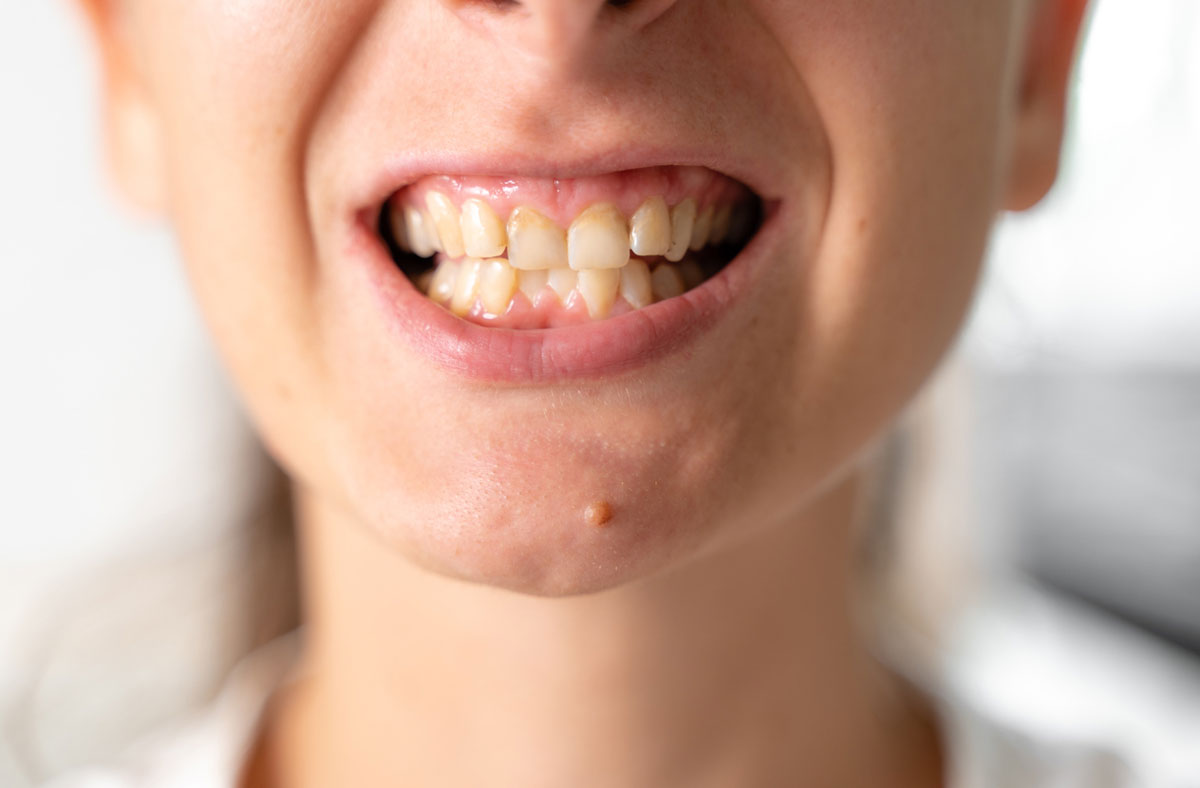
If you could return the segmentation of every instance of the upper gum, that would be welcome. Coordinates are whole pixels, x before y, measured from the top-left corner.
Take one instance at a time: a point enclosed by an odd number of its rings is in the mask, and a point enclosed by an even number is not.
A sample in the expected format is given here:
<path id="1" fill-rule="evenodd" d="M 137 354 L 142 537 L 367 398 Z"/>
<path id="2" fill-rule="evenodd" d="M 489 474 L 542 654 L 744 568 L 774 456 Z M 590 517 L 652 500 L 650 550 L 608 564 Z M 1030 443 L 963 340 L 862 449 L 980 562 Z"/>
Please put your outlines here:
<path id="1" fill-rule="evenodd" d="M 734 202 L 749 192 L 735 181 L 705 168 L 695 167 L 661 167 L 565 180 L 521 177 L 467 176 L 436 175 L 423 178 L 404 188 L 398 195 L 403 204 L 424 211 L 426 192 L 437 191 L 445 195 L 460 211 L 464 202 L 472 198 L 483 199 L 505 222 L 513 209 L 520 206 L 534 209 L 564 229 L 589 206 L 602 202 L 613 203 L 628 220 L 649 197 L 661 196 L 672 206 L 690 197 L 701 206 Z"/>

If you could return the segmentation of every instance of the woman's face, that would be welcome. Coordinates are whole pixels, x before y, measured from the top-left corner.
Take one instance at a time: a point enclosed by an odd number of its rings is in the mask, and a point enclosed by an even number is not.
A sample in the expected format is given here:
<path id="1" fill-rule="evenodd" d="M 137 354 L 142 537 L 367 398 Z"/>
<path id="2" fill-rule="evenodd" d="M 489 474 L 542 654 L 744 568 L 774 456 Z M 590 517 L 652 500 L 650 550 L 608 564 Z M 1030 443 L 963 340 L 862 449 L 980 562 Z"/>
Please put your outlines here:
<path id="1" fill-rule="evenodd" d="M 445 0 L 349 0 L 314 2 L 125 0 L 118 27 L 152 132 L 140 167 L 160 177 L 192 281 L 217 342 L 266 442 L 297 482 L 413 560 L 449 575 L 540 594 L 589 592 L 641 577 L 794 517 L 878 436 L 929 373 L 953 337 L 970 298 L 992 216 L 1005 200 L 1024 4 L 1001 0 L 645 0 L 611 7 L 591 0 L 532 0 L 522 4 Z M 612 202 L 624 220 L 657 190 L 673 206 L 704 182 L 728 202 L 761 204 L 766 220 L 723 270 L 682 296 L 593 322 L 576 296 L 569 328 L 504 329 L 461 320 L 419 294 L 388 256 L 376 219 L 432 183 L 458 207 L 474 193 L 504 218 L 519 203 L 555 218 L 563 231 L 586 204 Z"/>

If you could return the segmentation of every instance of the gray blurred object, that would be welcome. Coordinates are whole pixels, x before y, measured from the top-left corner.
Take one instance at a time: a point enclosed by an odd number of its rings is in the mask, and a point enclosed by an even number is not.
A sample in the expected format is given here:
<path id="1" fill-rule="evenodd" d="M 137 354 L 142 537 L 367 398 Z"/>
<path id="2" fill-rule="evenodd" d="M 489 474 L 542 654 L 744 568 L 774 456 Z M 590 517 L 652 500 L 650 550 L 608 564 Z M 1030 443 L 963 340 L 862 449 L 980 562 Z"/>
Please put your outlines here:
<path id="1" fill-rule="evenodd" d="M 264 456 L 229 390 L 190 298 L 170 237 L 162 223 L 137 223 L 118 212 L 102 171 L 96 75 L 91 47 L 70 0 L 0 2 L 0 94 L 5 97 L 5 121 L 0 132 L 0 356 L 5 362 L 0 395 L 0 612 L 0 786 L 23 788 L 71 766 L 106 760 L 141 736 L 209 698 L 239 656 L 286 625 L 293 599 L 288 562 L 290 535 L 279 474 Z"/>
<path id="2" fill-rule="evenodd" d="M 1200 4 L 1187 0 L 1148 2 L 1109 0 L 1098 4 L 1085 54 L 1062 179 L 1049 200 L 1030 214 L 1005 220 L 992 250 L 987 285 L 965 345 L 975 374 L 972 395 L 981 553 L 986 561 L 1018 567 L 1039 581 L 1093 603 L 1174 642 L 1200 653 L 1200 234 Z"/>

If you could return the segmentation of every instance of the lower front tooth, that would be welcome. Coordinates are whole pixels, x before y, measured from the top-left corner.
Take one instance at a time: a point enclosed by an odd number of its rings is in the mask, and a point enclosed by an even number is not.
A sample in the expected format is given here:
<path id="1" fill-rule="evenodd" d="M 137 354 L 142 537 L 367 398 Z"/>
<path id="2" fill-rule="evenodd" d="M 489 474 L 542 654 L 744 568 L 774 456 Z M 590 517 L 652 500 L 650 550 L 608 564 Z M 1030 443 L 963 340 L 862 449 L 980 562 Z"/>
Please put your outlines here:
<path id="1" fill-rule="evenodd" d="M 569 268 L 554 268 L 549 270 L 548 279 L 548 284 L 554 291 L 562 302 L 565 303 L 570 292 L 575 289 L 578 279 L 578 273 Z"/>
<path id="2" fill-rule="evenodd" d="M 635 308 L 641 308 L 649 305 L 653 300 L 651 280 L 651 275 L 647 264 L 639 260 L 631 260 L 629 264 L 621 269 L 620 293 L 629 304 Z"/>
<path id="3" fill-rule="evenodd" d="M 518 289 L 533 303 L 538 295 L 547 285 L 549 278 L 549 271 L 545 269 L 535 270 L 517 270 Z"/>
<path id="4" fill-rule="evenodd" d="M 452 298 L 455 290 L 459 266 L 458 261 L 444 260 L 438 265 L 431 282 L 428 294 L 431 299 L 444 304 Z"/>
<path id="5" fill-rule="evenodd" d="M 651 282 L 653 293 L 657 300 L 663 300 L 681 295 L 685 290 L 684 283 L 677 267 L 666 263 L 660 263 L 654 270 L 651 276 Z"/>
<path id="6" fill-rule="evenodd" d="M 482 265 L 479 283 L 479 297 L 486 311 L 493 315 L 503 315 L 507 310 L 516 287 L 517 278 L 515 271 L 503 257 L 484 261 Z"/>
<path id="7" fill-rule="evenodd" d="M 478 292 L 482 261 L 472 258 L 467 258 L 462 262 L 458 271 L 450 307 L 451 311 L 461 317 L 469 312 L 474 302 Z"/>
<path id="8" fill-rule="evenodd" d="M 603 318 L 608 315 L 615 300 L 621 279 L 621 270 L 614 268 L 582 270 L 578 272 L 578 283 L 577 287 L 587 306 L 589 314 L 593 319 Z"/>

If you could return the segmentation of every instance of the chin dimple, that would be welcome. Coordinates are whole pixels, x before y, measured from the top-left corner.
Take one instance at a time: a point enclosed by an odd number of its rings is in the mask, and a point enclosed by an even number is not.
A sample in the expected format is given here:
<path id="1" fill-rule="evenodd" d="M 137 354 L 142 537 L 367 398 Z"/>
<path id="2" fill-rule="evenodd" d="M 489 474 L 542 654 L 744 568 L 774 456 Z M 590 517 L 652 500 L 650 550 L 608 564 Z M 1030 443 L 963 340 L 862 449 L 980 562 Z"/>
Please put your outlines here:
<path id="1" fill-rule="evenodd" d="M 754 202 L 737 193 L 712 198 L 684 196 L 671 205 L 662 194 L 647 195 L 627 217 L 614 202 L 599 200 L 585 205 L 564 227 L 532 205 L 518 204 L 506 210 L 476 196 L 456 203 L 454 196 L 432 188 L 416 194 L 402 190 L 389 201 L 386 215 L 392 244 L 402 254 L 430 259 L 432 269 L 408 273 L 424 294 L 459 317 L 488 325 L 521 328 L 548 328 L 606 318 L 678 296 L 706 281 L 748 237 L 754 222 Z"/>

